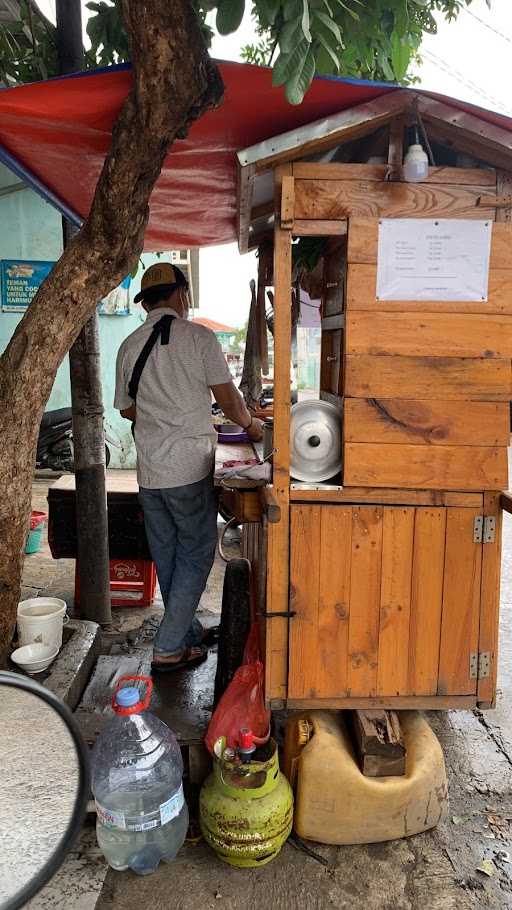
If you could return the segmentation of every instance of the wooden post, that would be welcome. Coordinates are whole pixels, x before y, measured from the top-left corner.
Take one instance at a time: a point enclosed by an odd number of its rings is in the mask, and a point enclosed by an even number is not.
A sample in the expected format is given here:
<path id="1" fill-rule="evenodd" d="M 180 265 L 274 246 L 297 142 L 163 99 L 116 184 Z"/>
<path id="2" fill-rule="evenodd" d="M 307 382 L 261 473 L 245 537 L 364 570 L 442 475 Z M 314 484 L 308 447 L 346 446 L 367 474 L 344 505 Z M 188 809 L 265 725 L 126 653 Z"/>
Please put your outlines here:
<path id="1" fill-rule="evenodd" d="M 286 613 L 289 609 L 289 473 L 290 449 L 289 429 L 290 415 L 290 358 L 291 336 L 291 232 L 280 227 L 282 177 L 291 174 L 291 165 L 281 165 L 274 171 L 275 187 L 274 282 L 274 443 L 275 451 L 273 461 L 273 495 L 280 512 L 280 522 L 268 526 L 268 554 L 267 613 Z M 285 701 L 287 693 L 288 651 L 288 620 L 285 616 L 267 619 L 266 634 L 266 701 Z"/>
<path id="2" fill-rule="evenodd" d="M 403 115 L 394 119 L 390 124 L 388 156 L 388 180 L 393 181 L 400 180 L 402 176 L 403 153 L 404 141 L 404 129 L 405 121 Z"/>
<path id="3" fill-rule="evenodd" d="M 76 489 L 77 563 L 81 594 L 81 613 L 84 618 L 104 624 L 111 623 L 107 506 L 105 479 L 105 442 L 104 438 L 98 317 L 96 313 L 85 325 L 69 352 Z M 83 67 L 83 44 L 80 0 L 57 0 L 56 7 L 57 39 L 60 73 L 65 74 L 78 71 Z M 63 232 L 64 246 L 71 242 L 78 229 L 63 218 Z"/>
<path id="4" fill-rule="evenodd" d="M 262 256 L 262 251 L 260 247 L 258 263 L 257 304 L 257 312 L 258 344 L 262 376 L 267 376 L 269 369 L 267 327 L 265 313 L 265 294 L 267 281 L 266 280 L 266 264 Z"/>
<path id="5" fill-rule="evenodd" d="M 502 542 L 502 514 L 501 493 L 484 493 L 484 518 L 495 519 L 494 542 L 484 544 L 482 558 L 481 604 L 479 638 L 479 675 L 477 692 L 479 708 L 494 708 L 496 703 L 496 691 L 498 664 L 501 558 Z"/>

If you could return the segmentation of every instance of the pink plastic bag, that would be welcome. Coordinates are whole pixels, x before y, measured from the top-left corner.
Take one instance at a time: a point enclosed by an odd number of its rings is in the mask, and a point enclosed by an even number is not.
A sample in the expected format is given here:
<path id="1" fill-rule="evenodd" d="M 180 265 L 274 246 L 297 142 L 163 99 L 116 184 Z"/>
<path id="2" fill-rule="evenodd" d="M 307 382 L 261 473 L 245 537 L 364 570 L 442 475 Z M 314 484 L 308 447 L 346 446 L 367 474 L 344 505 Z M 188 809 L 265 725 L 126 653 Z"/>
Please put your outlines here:
<path id="1" fill-rule="evenodd" d="M 270 713 L 264 706 L 264 668 L 260 660 L 252 663 L 244 664 L 237 670 L 231 682 L 222 696 L 212 716 L 205 739 L 208 750 L 212 755 L 215 743 L 220 737 L 225 737 L 227 745 L 235 749 L 238 744 L 240 729 L 245 727 L 252 731 L 256 740 L 264 741 L 269 737 Z M 248 644 L 251 638 L 250 634 Z"/>

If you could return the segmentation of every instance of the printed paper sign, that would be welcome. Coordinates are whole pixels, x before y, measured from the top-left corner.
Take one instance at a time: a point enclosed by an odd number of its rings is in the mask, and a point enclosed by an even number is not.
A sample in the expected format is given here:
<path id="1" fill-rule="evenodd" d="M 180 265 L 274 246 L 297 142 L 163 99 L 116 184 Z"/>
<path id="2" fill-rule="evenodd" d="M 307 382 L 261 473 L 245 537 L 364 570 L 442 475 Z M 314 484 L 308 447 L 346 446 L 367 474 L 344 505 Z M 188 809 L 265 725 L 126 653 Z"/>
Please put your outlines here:
<path id="1" fill-rule="evenodd" d="M 53 268 L 55 262 L 43 261 L 11 260 L 1 260 L 1 269 L 2 310 L 7 311 L 23 311 L 27 309 L 41 284 Z"/>
<path id="2" fill-rule="evenodd" d="M 381 219 L 379 224 L 377 283 L 376 294 L 377 300 L 472 301 L 487 301 L 490 251 L 492 232 L 492 221 L 450 219 L 442 220 L 418 219 Z"/>

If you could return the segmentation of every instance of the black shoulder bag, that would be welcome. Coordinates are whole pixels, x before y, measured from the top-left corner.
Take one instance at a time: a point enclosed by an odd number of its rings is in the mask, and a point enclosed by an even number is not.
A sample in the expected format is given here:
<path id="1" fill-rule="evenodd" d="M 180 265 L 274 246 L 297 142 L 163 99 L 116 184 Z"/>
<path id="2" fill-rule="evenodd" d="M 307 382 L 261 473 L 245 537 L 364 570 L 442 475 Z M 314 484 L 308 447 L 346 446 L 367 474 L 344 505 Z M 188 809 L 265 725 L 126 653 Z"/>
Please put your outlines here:
<path id="1" fill-rule="evenodd" d="M 175 317 L 171 315 L 166 314 L 155 324 L 149 337 L 142 349 L 136 361 L 128 387 L 128 394 L 136 405 L 137 394 L 142 373 L 152 350 L 161 336 L 161 343 L 164 347 L 169 344 L 171 327 Z M 134 433 L 135 421 L 132 421 L 132 434 Z"/>

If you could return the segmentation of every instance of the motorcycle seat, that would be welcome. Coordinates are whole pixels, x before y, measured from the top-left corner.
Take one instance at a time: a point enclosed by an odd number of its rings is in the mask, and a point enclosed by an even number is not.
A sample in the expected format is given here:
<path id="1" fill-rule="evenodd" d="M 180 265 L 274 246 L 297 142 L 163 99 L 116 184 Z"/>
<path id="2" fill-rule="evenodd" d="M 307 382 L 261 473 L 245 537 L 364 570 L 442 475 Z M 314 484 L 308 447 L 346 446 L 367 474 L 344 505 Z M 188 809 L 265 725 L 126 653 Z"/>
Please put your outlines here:
<path id="1" fill-rule="evenodd" d="M 63 423 L 71 421 L 72 417 L 72 408 L 62 408 L 45 412 L 43 415 L 40 426 L 41 430 L 49 429 L 51 427 Z"/>

